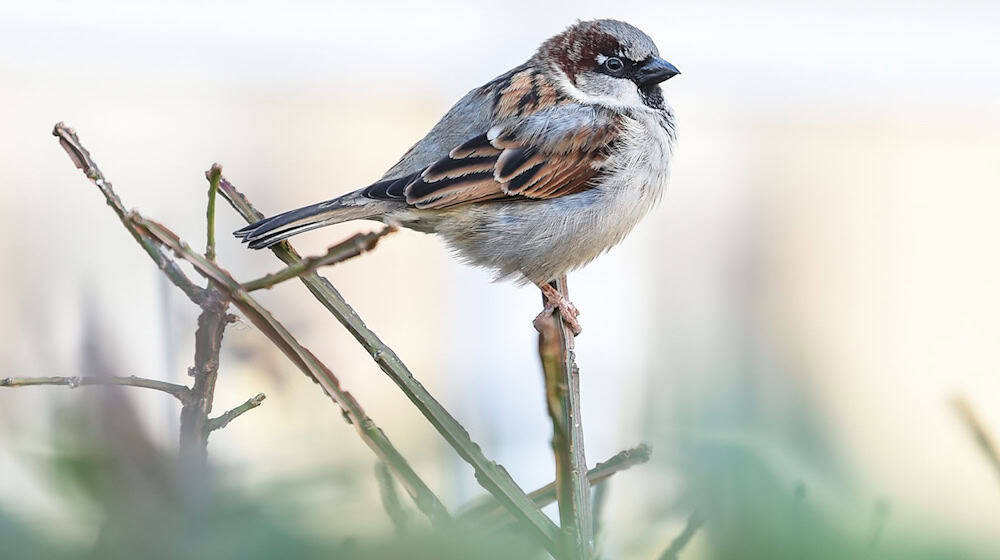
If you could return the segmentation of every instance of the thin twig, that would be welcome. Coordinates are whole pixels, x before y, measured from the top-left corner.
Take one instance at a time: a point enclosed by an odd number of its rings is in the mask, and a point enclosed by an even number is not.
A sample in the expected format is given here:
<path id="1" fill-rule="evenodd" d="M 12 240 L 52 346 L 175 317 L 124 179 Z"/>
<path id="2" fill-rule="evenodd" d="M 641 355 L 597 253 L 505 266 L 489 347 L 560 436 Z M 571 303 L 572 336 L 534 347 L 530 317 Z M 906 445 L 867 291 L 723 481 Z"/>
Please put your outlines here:
<path id="1" fill-rule="evenodd" d="M 399 500 L 394 481 L 387 466 L 380 461 L 375 464 L 375 476 L 377 480 L 382 504 L 394 526 L 397 534 L 401 534 L 405 531 L 410 518 L 403 509 Z"/>
<path id="2" fill-rule="evenodd" d="M 320 267 L 334 265 L 358 256 L 375 248 L 380 238 L 396 231 L 396 227 L 388 226 L 377 232 L 367 233 L 358 233 L 347 239 L 335 245 L 331 246 L 325 254 L 317 256 L 307 257 L 277 272 L 266 275 L 260 278 L 243 283 L 243 287 L 247 292 L 266 288 L 268 289 L 279 283 L 314 271 Z"/>
<path id="3" fill-rule="evenodd" d="M 993 437 L 981 420 L 975 410 L 965 397 L 957 396 L 952 399 L 952 405 L 961 420 L 973 437 L 978 447 L 997 475 L 1000 476 L 1000 453 Z"/>
<path id="4" fill-rule="evenodd" d="M 307 349 L 302 345 L 226 271 L 193 250 L 174 233 L 160 224 L 144 218 L 133 212 L 128 215 L 130 221 L 156 241 L 193 265 L 195 269 L 231 298 L 231 302 L 301 370 L 309 377 L 321 385 L 326 392 L 341 408 L 345 417 L 352 423 L 364 442 L 384 461 L 392 468 L 420 509 L 435 523 L 446 522 L 450 517 L 443 505 L 413 470 L 381 430 L 366 414 L 361 406 L 349 392 L 343 390 L 337 377 Z"/>
<path id="5" fill-rule="evenodd" d="M 444 522 L 450 517 L 443 505 L 416 474 L 383 433 L 366 414 L 350 393 L 341 390 L 337 378 L 307 350 L 298 343 L 270 314 L 245 292 L 231 276 L 212 262 L 193 251 L 172 232 L 155 223 L 151 225 L 161 236 L 155 239 L 150 232 L 151 224 L 132 212 L 127 212 L 120 200 L 93 162 L 87 150 L 82 146 L 73 130 L 59 122 L 53 132 L 73 160 L 99 188 L 126 228 L 175 284 L 196 303 L 201 303 L 203 290 L 190 282 L 174 261 L 161 252 L 159 245 L 166 245 L 177 254 L 183 254 L 198 270 L 218 287 L 225 289 L 228 296 L 240 298 L 235 303 L 300 369 L 323 386 L 325 391 L 339 404 L 362 438 L 376 454 L 392 468 L 421 510 L 437 523 Z M 225 320 L 229 320 L 228 314 L 222 314 Z"/>
<path id="6" fill-rule="evenodd" d="M 61 122 L 54 126 L 53 135 L 58 137 L 61 145 L 74 163 L 101 191 L 110 206 L 130 233 L 174 285 L 178 287 L 193 303 L 200 304 L 204 290 L 191 282 L 173 259 L 165 256 L 152 241 L 142 235 L 125 219 L 127 212 L 117 194 L 113 191 L 111 182 L 106 179 L 88 152 L 81 144 L 74 130 Z"/>
<path id="7" fill-rule="evenodd" d="M 318 301 L 322 303 L 371 355 L 378 365 L 400 388 L 460 456 L 474 468 L 477 480 L 485 489 L 498 498 L 505 507 L 535 530 L 548 551 L 556 553 L 559 536 L 559 528 L 538 509 L 502 466 L 486 458 L 477 444 L 473 442 L 465 429 L 416 379 L 399 357 L 370 330 L 329 281 L 312 271 L 299 277 Z M 249 223 L 264 218 L 241 193 L 223 177 L 220 181 L 220 192 Z M 275 255 L 290 266 L 302 259 L 286 241 L 270 247 Z"/>
<path id="8" fill-rule="evenodd" d="M 207 226 L 206 231 L 207 238 L 205 255 L 209 260 L 214 261 L 216 257 L 215 223 L 215 204 L 219 181 L 222 172 L 222 168 L 220 164 L 216 163 L 211 166 L 209 173 L 209 184 L 208 199 L 206 215 Z"/>
<path id="9" fill-rule="evenodd" d="M 556 464 L 556 491 L 563 537 L 564 555 L 568 558 L 590 559 L 593 555 L 593 525 L 590 487 L 586 474 L 586 464 L 580 408 L 579 371 L 575 363 L 574 340 L 572 332 L 562 320 L 556 309 L 551 316 L 537 321 L 536 325 L 539 329 L 539 352 L 545 378 L 548 411 L 553 425 L 552 445 Z M 553 285 L 565 299 L 569 298 L 566 276 L 562 275 Z"/>
<path id="10" fill-rule="evenodd" d="M 224 428 L 233 420 L 239 416 L 259 406 L 266 397 L 265 393 L 259 393 L 239 406 L 229 410 L 217 417 L 209 419 L 205 425 L 205 430 L 209 432 Z"/>
<path id="11" fill-rule="evenodd" d="M 690 515 L 682 532 L 676 537 L 673 540 L 669 546 L 660 556 L 658 560 L 678 560 L 679 554 L 694 536 L 702 525 L 704 524 L 704 520 L 699 512 L 695 511 Z"/>
<path id="12" fill-rule="evenodd" d="M 134 376 L 73 376 L 69 377 L 9 377 L 0 379 L 0 387 L 15 387 L 48 385 L 65 386 L 72 388 L 83 386 L 113 385 L 122 386 L 129 386 L 150 389 L 166 393 L 173 396 L 183 403 L 187 402 L 190 398 L 190 390 L 187 386 L 151 379 Z"/>
<path id="13" fill-rule="evenodd" d="M 600 462 L 587 472 L 588 481 L 592 486 L 601 484 L 616 473 L 647 462 L 651 455 L 651 450 L 646 444 L 642 444 L 637 447 L 621 451 L 604 462 Z M 493 525 L 500 522 L 488 522 L 483 519 L 487 516 L 492 517 L 501 512 L 495 499 L 490 496 L 486 496 L 475 500 L 470 504 L 462 508 L 461 518 L 475 523 L 479 525 Z M 538 508 L 545 507 L 556 500 L 556 482 L 551 482 L 529 493 L 529 496 Z"/>

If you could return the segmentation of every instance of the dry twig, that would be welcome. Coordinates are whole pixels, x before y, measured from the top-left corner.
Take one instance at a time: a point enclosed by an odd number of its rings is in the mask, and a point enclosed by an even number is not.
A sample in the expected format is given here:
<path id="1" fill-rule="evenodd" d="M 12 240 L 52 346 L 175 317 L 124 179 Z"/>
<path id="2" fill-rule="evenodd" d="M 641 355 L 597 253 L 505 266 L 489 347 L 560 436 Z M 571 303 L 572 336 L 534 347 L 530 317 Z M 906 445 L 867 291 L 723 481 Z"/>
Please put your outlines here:
<path id="1" fill-rule="evenodd" d="M 268 274 L 263 277 L 243 283 L 243 287 L 247 292 L 261 289 L 268 289 L 281 282 L 307 274 L 311 273 L 321 267 L 340 263 L 372 250 L 381 238 L 396 231 L 396 227 L 387 227 L 377 232 L 363 234 L 359 233 L 337 244 L 330 247 L 324 255 L 309 257 L 303 259 L 277 272 Z"/>
<path id="2" fill-rule="evenodd" d="M 616 473 L 648 461 L 651 454 L 650 448 L 643 444 L 634 448 L 622 451 L 605 461 L 599 463 L 587 472 L 588 481 L 592 486 L 600 484 Z M 483 520 L 486 516 L 494 517 L 501 512 L 496 501 L 488 497 L 476 500 L 473 504 L 465 507 L 461 518 L 485 525 L 494 525 Z M 556 500 L 556 483 L 552 482 L 529 493 L 529 495 L 537 507 L 542 508 Z"/>
<path id="3" fill-rule="evenodd" d="M 72 376 L 70 377 L 9 377 L 0 379 L 0 387 L 14 387 L 52 385 L 74 388 L 82 386 L 112 385 L 145 388 L 159 391 L 173 396 L 183 403 L 187 402 L 190 398 L 190 390 L 187 386 L 151 379 L 134 376 Z"/>
<path id="4" fill-rule="evenodd" d="M 564 554 L 568 558 L 590 559 L 593 555 L 593 526 L 590 485 L 588 480 L 580 408 L 579 371 L 575 363 L 574 337 L 572 332 L 561 318 L 557 308 L 551 316 L 535 322 L 539 332 L 539 352 L 545 377 L 548 410 L 553 424 L 552 444 L 556 465 L 556 491 L 563 537 Z M 566 276 L 562 275 L 553 285 L 564 297 L 569 298 Z"/>
<path id="5" fill-rule="evenodd" d="M 499 500 L 514 515 L 536 531 L 541 541 L 550 552 L 556 553 L 559 536 L 559 528 L 539 510 L 503 467 L 485 457 L 480 447 L 472 441 L 467 431 L 423 386 L 413 375 L 399 357 L 368 328 L 360 317 L 329 281 L 312 271 L 298 276 L 314 297 L 324 305 L 370 354 L 383 371 L 393 380 L 435 428 L 466 462 L 473 466 L 478 482 Z M 219 186 L 220 192 L 249 224 L 261 219 L 265 216 L 257 211 L 243 194 L 223 177 Z M 278 258 L 290 266 L 303 260 L 289 243 L 283 242 L 270 248 Z"/>
<path id="6" fill-rule="evenodd" d="M 183 291 L 193 303 L 199 304 L 203 296 L 203 289 L 193 284 L 173 260 L 165 256 L 151 240 L 141 235 L 125 218 L 127 212 L 117 194 L 113 191 L 111 182 L 106 179 L 88 152 L 80 143 L 74 130 L 61 122 L 55 125 L 53 135 L 59 138 L 60 144 L 77 167 L 97 186 L 104 196 L 108 205 L 110 206 L 126 228 L 173 284 Z"/>
<path id="7" fill-rule="evenodd" d="M 307 349 L 299 344 L 297 340 L 226 271 L 193 250 L 174 233 L 160 224 L 144 218 L 133 212 L 128 218 L 138 229 L 194 266 L 197 271 L 208 279 L 229 297 L 232 303 L 302 371 L 309 377 L 321 385 L 329 396 L 340 406 L 345 416 L 354 426 L 364 442 L 375 452 L 378 457 L 389 465 L 400 479 L 420 509 L 435 522 L 443 522 L 450 517 L 440 501 L 412 469 L 381 429 L 377 427 L 350 393 L 342 389 L 336 376 Z"/>
<path id="8" fill-rule="evenodd" d="M 266 397 L 265 393 L 259 393 L 239 406 L 229 410 L 217 417 L 211 418 L 206 422 L 205 429 L 209 432 L 224 428 L 234 419 L 248 411 L 259 406 Z"/>
<path id="9" fill-rule="evenodd" d="M 111 183 L 100 170 L 88 151 L 80 142 L 74 130 L 60 122 L 55 125 L 53 133 L 76 166 L 97 186 L 124 226 L 171 281 L 202 309 L 196 334 L 195 364 L 191 372 L 195 379 L 181 412 L 181 423 L 179 453 L 182 464 L 199 468 L 205 465 L 207 458 L 207 441 L 209 430 L 204 429 L 211 409 L 217 377 L 222 336 L 229 319 L 226 311 L 228 302 L 224 294 L 211 285 L 206 288 L 198 287 L 184 274 L 175 261 L 164 254 L 152 239 L 137 227 L 114 190 Z M 206 258 L 215 260 L 214 220 L 215 194 L 222 168 L 215 164 L 210 173 L 212 178 L 207 209 L 207 235 Z"/>

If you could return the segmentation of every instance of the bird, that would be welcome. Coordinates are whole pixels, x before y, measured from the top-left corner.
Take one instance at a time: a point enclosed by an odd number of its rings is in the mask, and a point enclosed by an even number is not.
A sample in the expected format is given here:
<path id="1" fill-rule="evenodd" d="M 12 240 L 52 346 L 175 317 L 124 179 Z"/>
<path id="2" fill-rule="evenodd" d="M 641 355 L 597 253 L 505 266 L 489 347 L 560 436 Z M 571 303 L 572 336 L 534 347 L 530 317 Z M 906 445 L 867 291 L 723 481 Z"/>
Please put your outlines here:
<path id="1" fill-rule="evenodd" d="M 534 283 L 543 293 L 544 309 L 535 322 L 557 310 L 574 335 L 581 333 L 577 308 L 553 286 L 555 280 L 591 261 L 619 243 L 660 200 L 669 180 L 676 136 L 674 111 L 665 99 L 660 84 L 681 72 L 661 57 L 653 40 L 636 26 L 615 19 L 578 21 L 545 41 L 527 61 L 466 94 L 376 182 L 347 194 L 260 220 L 233 233 L 254 250 L 269 247 L 299 233 L 351 220 L 368 219 L 440 236 L 461 261 L 493 271 L 496 279 L 511 279 L 520 284 Z"/>

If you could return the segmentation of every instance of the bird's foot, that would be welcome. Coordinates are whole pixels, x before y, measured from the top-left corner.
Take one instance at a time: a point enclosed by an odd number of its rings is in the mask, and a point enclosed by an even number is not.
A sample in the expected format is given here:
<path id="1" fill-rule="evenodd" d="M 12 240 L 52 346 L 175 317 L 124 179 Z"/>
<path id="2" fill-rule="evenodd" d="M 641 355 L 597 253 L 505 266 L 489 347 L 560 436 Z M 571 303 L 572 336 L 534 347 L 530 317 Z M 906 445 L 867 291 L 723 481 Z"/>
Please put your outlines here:
<path id="1" fill-rule="evenodd" d="M 582 331 L 578 318 L 580 312 L 570 300 L 562 295 L 556 288 L 548 284 L 544 284 L 539 286 L 543 294 L 545 302 L 543 311 L 534 319 L 533 323 L 537 330 L 541 331 L 539 323 L 552 315 L 557 308 L 563 321 L 572 332 L 574 336 L 578 336 Z"/>

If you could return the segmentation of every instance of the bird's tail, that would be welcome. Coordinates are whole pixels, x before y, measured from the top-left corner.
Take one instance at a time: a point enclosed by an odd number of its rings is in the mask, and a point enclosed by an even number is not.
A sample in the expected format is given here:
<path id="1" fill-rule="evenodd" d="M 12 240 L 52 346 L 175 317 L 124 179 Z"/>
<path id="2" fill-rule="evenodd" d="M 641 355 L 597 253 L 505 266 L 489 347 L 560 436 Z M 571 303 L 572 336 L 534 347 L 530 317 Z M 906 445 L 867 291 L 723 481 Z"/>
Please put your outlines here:
<path id="1" fill-rule="evenodd" d="M 260 249 L 269 247 L 289 237 L 314 229 L 351 220 L 371 218 L 384 213 L 384 208 L 376 201 L 367 199 L 356 193 L 350 193 L 341 197 L 282 213 L 259 221 L 234 232 L 235 237 L 242 239 L 251 249 Z"/>

